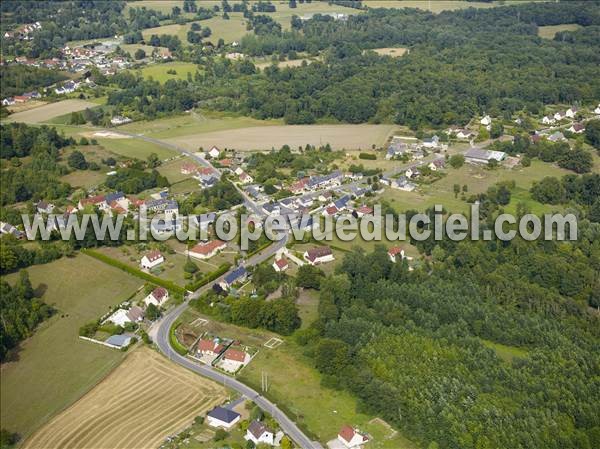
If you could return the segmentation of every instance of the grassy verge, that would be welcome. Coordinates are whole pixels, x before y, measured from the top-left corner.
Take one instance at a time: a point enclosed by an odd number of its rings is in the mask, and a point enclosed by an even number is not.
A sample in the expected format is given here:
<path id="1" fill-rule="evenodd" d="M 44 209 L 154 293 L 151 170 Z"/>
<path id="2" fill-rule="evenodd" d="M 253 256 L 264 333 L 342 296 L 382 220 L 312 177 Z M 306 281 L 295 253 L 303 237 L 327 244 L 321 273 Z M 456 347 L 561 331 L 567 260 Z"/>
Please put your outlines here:
<path id="1" fill-rule="evenodd" d="M 169 331 L 169 341 L 172 348 L 179 354 L 183 356 L 187 355 L 187 350 L 178 340 L 176 335 L 176 331 L 179 326 L 182 323 L 176 320 L 171 327 Z"/>

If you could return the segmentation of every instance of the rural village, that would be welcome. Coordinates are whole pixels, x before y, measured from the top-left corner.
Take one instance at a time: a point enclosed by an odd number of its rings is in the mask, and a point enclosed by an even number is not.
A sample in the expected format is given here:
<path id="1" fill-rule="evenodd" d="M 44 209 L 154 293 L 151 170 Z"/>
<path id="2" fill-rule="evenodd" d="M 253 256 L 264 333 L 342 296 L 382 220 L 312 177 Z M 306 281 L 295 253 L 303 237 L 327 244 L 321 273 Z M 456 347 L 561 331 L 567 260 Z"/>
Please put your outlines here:
<path id="1" fill-rule="evenodd" d="M 434 113 L 426 89 L 413 96 L 414 110 L 399 110 L 403 92 L 385 91 L 378 105 L 345 102 L 365 79 L 343 85 L 342 95 L 329 98 L 326 84 L 351 72 L 371 71 L 384 78 L 413 64 L 415 72 L 444 71 L 414 62 L 422 44 L 417 27 L 476 23 L 493 34 L 504 10 L 522 12 L 536 32 L 522 31 L 532 47 L 590 46 L 583 33 L 597 26 L 545 18 L 544 6 L 558 16 L 558 6 L 508 2 L 434 2 L 141 0 L 107 5 L 47 6 L 48 18 L 16 6 L 3 6 L 2 47 L 2 190 L 0 224 L 2 295 L 17 304 L 2 329 L 2 449 L 73 448 L 248 449 L 422 449 L 499 447 L 490 436 L 459 440 L 457 410 L 445 414 L 444 402 L 476 408 L 485 392 L 452 394 L 479 364 L 493 364 L 495 380 L 539 357 L 551 366 L 548 342 L 574 352 L 570 339 L 581 344 L 581 360 L 595 341 L 593 326 L 598 317 L 597 225 L 600 221 L 600 103 L 593 77 L 578 75 L 576 86 L 569 86 L 558 68 L 560 99 L 550 100 L 552 88 L 521 104 L 494 86 L 464 107 L 439 91 Z M 501 242 L 486 242 L 476 249 L 414 240 L 344 240 L 332 232 L 318 239 L 310 232 L 351 218 L 381 226 L 374 213 L 435 216 L 434 205 L 442 205 L 444 219 L 478 205 L 485 225 L 504 212 L 516 215 L 571 212 L 583 221 L 584 242 L 571 251 L 568 243 L 532 250 L 516 245 L 527 269 L 501 254 Z M 252 231 L 261 230 L 266 220 L 283 216 L 287 223 L 279 241 L 262 235 L 243 249 L 241 230 L 228 240 L 217 235 L 216 223 L 229 215 Z M 117 241 L 85 231 L 83 239 L 63 238 L 86 215 L 124 220 Z M 523 380 L 517 376 L 484 410 L 499 419 L 502 399 Z M 281 87 L 302 72 L 311 95 Z M 41 218 L 39 235 L 28 235 L 22 216 Z M 577 438 L 591 442 L 597 433 L 589 416 Z M 374 31 L 391 25 L 411 32 L 383 37 Z M 503 329 L 502 319 L 519 329 L 531 326 L 531 336 Z M 548 292 L 539 286 L 557 271 L 562 275 Z M 190 241 L 172 235 L 192 228 L 200 236 Z M 559 316 L 579 330 L 554 329 Z M 486 297 L 471 310 L 458 302 Z M 469 351 L 469 364 L 447 368 Z M 560 267 L 548 261 L 554 250 L 562 256 Z M 420 390 L 409 383 L 425 370 Z M 77 22 L 76 34 L 57 30 Z M 324 111 L 338 103 L 344 115 Z M 550 390 L 550 381 L 530 389 Z M 572 410 L 553 417 L 556 425 Z M 509 407 L 526 407 L 516 400 Z"/>

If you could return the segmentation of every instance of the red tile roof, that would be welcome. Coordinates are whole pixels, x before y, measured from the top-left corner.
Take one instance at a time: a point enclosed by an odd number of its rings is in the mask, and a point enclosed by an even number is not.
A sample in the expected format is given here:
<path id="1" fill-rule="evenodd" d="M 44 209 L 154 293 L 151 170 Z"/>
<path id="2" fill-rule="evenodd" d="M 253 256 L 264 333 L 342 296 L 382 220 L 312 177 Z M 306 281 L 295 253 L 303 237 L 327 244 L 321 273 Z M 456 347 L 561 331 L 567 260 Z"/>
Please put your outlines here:
<path id="1" fill-rule="evenodd" d="M 244 362 L 245 361 L 246 353 L 242 351 L 234 349 L 229 349 L 224 353 L 223 358 L 227 360 L 231 360 L 240 362 Z"/>
<path id="2" fill-rule="evenodd" d="M 203 255 L 207 255 L 211 253 L 217 249 L 222 247 L 226 245 L 224 241 L 218 240 L 212 240 L 212 241 L 194 246 L 190 251 L 191 252 Z"/>
<path id="3" fill-rule="evenodd" d="M 338 208 L 334 205 L 326 208 L 326 213 L 329 215 L 333 215 L 338 212 Z"/>
<path id="4" fill-rule="evenodd" d="M 404 250 L 400 247 L 393 247 L 389 249 L 388 254 L 391 256 L 395 256 L 398 254 L 399 254 Z"/>
<path id="5" fill-rule="evenodd" d="M 155 261 L 161 258 L 162 256 L 162 254 L 157 249 L 146 254 L 146 258 L 151 262 Z"/>
<path id="6" fill-rule="evenodd" d="M 323 246 L 319 247 L 316 247 L 311 249 L 307 251 L 307 256 L 310 261 L 313 261 L 321 257 L 327 256 L 332 254 L 332 249 L 327 246 Z"/>
<path id="7" fill-rule="evenodd" d="M 165 297 L 168 293 L 166 289 L 162 287 L 157 287 L 159 288 L 154 289 L 152 293 L 152 296 L 159 302 L 161 302 Z"/>
<path id="8" fill-rule="evenodd" d="M 281 258 L 275 262 L 277 266 L 281 269 L 282 269 L 288 266 L 288 263 L 286 259 L 285 258 Z"/>
<path id="9" fill-rule="evenodd" d="M 373 209 L 371 207 L 364 205 L 358 209 L 359 214 L 360 213 L 365 214 L 371 214 L 373 213 Z"/>

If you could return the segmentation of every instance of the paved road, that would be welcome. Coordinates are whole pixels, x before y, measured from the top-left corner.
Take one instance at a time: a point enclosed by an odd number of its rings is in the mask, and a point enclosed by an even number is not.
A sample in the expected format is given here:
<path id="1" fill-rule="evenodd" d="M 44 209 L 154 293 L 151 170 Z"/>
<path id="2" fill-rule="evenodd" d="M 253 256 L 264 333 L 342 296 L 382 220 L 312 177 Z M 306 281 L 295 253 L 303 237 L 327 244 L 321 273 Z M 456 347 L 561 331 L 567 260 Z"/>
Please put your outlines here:
<path id="1" fill-rule="evenodd" d="M 211 367 L 197 363 L 175 352 L 170 345 L 169 332 L 173 324 L 187 307 L 190 299 L 196 298 L 211 288 L 212 284 L 221 282 L 227 273 L 190 295 L 187 300 L 173 309 L 157 323 L 153 327 L 151 334 L 160 351 L 172 361 L 184 367 L 234 390 L 253 401 L 264 411 L 270 414 L 279 424 L 282 430 L 298 445 L 304 449 L 322 449 L 320 443 L 311 441 L 294 422 L 283 413 L 276 405 L 249 387 L 234 378 L 230 377 L 215 370 Z M 183 148 L 166 142 L 144 136 L 118 131 L 124 134 L 175 150 L 194 159 L 203 165 L 212 168 L 216 173 L 220 173 L 210 162 L 203 158 L 197 156 Z M 271 257 L 287 243 L 288 235 L 283 238 L 261 252 L 249 258 L 243 265 L 249 267 L 256 265 Z M 245 192 L 236 186 L 245 199 L 245 205 L 260 217 L 264 217 L 265 213 Z"/>
<path id="2" fill-rule="evenodd" d="M 191 360 L 175 352 L 170 345 L 169 338 L 169 332 L 172 325 L 187 307 L 189 299 L 197 297 L 210 288 L 210 284 L 192 294 L 187 300 L 173 309 L 157 323 L 152 333 L 154 340 L 160 351 L 172 361 L 184 367 L 236 391 L 242 395 L 252 400 L 264 411 L 270 414 L 279 424 L 282 430 L 298 445 L 304 449 L 322 449 L 320 443 L 311 441 L 293 421 L 289 418 L 273 403 L 248 386 L 233 378 L 219 372 L 210 367 Z M 272 245 L 259 254 L 252 257 L 246 262 L 247 266 L 258 264 L 272 256 L 279 249 L 286 245 L 287 235 L 286 238 Z M 214 281 L 219 282 L 225 275 Z"/>

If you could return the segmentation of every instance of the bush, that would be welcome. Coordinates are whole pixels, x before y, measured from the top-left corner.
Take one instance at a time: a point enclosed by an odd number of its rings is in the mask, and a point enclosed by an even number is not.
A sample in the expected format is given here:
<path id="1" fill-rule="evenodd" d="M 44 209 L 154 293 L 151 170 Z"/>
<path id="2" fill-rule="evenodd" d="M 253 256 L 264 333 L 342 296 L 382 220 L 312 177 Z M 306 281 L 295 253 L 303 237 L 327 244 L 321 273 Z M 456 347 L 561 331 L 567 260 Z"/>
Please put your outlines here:
<path id="1" fill-rule="evenodd" d="M 368 160 L 376 160 L 377 158 L 376 154 L 368 153 L 361 152 L 359 155 L 359 159 Z"/>

